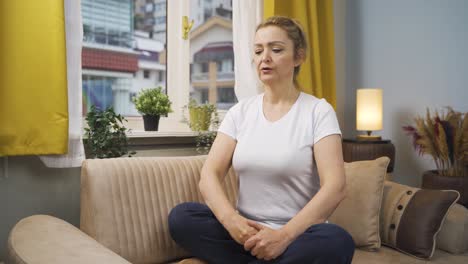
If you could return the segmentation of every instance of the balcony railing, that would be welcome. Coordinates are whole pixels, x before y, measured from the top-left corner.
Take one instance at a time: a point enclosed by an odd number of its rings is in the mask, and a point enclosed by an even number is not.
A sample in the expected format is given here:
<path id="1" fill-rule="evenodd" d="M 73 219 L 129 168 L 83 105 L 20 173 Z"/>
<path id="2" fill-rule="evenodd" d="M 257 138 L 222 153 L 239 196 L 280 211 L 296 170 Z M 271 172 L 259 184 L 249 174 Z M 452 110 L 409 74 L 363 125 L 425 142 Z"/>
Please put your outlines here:
<path id="1" fill-rule="evenodd" d="M 94 32 L 90 31 L 86 32 L 85 30 L 83 38 L 84 42 L 91 43 L 95 43 L 114 46 L 122 47 L 133 48 L 134 44 L 134 42 L 128 33 L 118 34 L 114 34 L 102 32 Z"/>
<path id="2" fill-rule="evenodd" d="M 229 81 L 234 80 L 234 72 L 217 72 L 216 79 L 219 81 Z M 208 81 L 209 79 L 209 73 L 207 72 L 204 72 L 200 73 L 192 73 L 191 78 L 192 81 Z"/>

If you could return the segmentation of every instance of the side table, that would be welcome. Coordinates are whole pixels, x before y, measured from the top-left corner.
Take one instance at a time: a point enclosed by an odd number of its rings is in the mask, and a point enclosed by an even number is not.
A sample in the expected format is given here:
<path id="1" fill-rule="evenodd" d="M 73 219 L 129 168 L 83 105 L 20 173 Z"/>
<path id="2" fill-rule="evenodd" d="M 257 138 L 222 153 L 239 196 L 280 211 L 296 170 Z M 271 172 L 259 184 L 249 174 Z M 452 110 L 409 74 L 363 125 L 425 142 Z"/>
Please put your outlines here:
<path id="1" fill-rule="evenodd" d="M 393 171 L 395 159 L 395 148 L 391 141 L 389 140 L 367 141 L 354 139 L 343 139 L 342 145 L 343 147 L 343 157 L 345 162 L 350 162 L 364 160 L 372 160 L 384 156 L 390 157 L 390 163 L 387 169 L 387 173 L 392 173 Z"/>

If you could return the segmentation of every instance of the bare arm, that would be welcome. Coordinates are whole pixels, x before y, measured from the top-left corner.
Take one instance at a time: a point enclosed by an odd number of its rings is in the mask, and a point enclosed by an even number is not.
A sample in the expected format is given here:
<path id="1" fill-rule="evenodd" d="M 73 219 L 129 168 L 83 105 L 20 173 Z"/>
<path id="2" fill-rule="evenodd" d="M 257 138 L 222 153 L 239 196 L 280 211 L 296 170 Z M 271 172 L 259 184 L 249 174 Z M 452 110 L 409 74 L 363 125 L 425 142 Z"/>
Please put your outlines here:
<path id="1" fill-rule="evenodd" d="M 235 210 L 229 202 L 221 184 L 232 163 L 232 158 L 235 147 L 237 143 L 234 139 L 222 133 L 218 133 L 213 143 L 207 158 L 201 171 L 201 178 L 199 184 L 200 191 L 207 205 L 213 212 L 219 221 L 222 223 L 231 215 L 236 213 Z"/>
<path id="2" fill-rule="evenodd" d="M 245 218 L 238 213 L 229 202 L 221 184 L 229 168 L 231 167 L 234 150 L 237 143 L 234 139 L 222 133 L 218 133 L 209 153 L 201 172 L 201 178 L 199 184 L 199 188 L 206 203 L 215 215 L 218 220 L 225 228 L 236 242 L 243 245 L 247 240 L 259 231 L 257 228 L 249 226 L 248 222 L 251 220 Z"/>
<path id="3" fill-rule="evenodd" d="M 312 225 L 324 222 L 333 212 L 345 196 L 345 186 L 344 163 L 342 153 L 341 137 L 338 135 L 331 135 L 322 139 L 314 145 L 314 155 L 320 179 L 321 188 L 317 193 L 296 216 L 291 219 L 283 228 L 291 241 L 307 230 L 306 229 Z"/>

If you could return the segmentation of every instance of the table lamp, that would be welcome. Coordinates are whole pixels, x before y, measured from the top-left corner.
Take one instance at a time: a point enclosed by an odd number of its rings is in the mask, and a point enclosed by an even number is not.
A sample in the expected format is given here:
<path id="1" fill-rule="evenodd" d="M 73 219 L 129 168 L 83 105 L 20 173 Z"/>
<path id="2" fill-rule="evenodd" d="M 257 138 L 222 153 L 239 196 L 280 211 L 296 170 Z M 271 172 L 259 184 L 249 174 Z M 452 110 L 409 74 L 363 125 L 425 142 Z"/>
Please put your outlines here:
<path id="1" fill-rule="evenodd" d="M 364 88 L 362 89 L 357 89 L 356 114 L 356 127 L 358 131 L 366 131 L 368 134 L 362 134 L 357 136 L 357 140 L 363 140 L 376 141 L 381 140 L 381 136 L 371 135 L 372 131 L 382 130 L 383 104 L 383 93 L 382 89 L 376 88 Z"/>

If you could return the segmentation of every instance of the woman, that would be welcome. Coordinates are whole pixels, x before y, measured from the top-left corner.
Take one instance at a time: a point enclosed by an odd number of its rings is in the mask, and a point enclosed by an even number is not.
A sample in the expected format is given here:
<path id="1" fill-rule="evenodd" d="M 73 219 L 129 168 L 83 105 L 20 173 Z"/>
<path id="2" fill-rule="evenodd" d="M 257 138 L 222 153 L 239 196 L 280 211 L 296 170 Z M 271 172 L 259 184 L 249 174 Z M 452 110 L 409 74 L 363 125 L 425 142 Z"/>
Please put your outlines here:
<path id="1" fill-rule="evenodd" d="M 259 78 L 264 85 L 264 93 L 241 101 L 230 109 L 222 122 L 202 170 L 199 187 L 207 205 L 196 203 L 184 203 L 175 207 L 168 216 L 171 235 L 176 242 L 197 257 L 212 263 L 351 263 L 355 245 L 350 235 L 343 228 L 325 222 L 345 196 L 345 182 L 341 143 L 341 134 L 333 108 L 326 101 L 304 93 L 299 90 L 296 77 L 306 56 L 306 43 L 305 36 L 299 24 L 290 18 L 277 16 L 269 18 L 257 27 L 253 59 Z M 232 164 L 239 177 L 239 195 L 236 209 L 231 206 L 221 186 L 223 179 Z"/>

